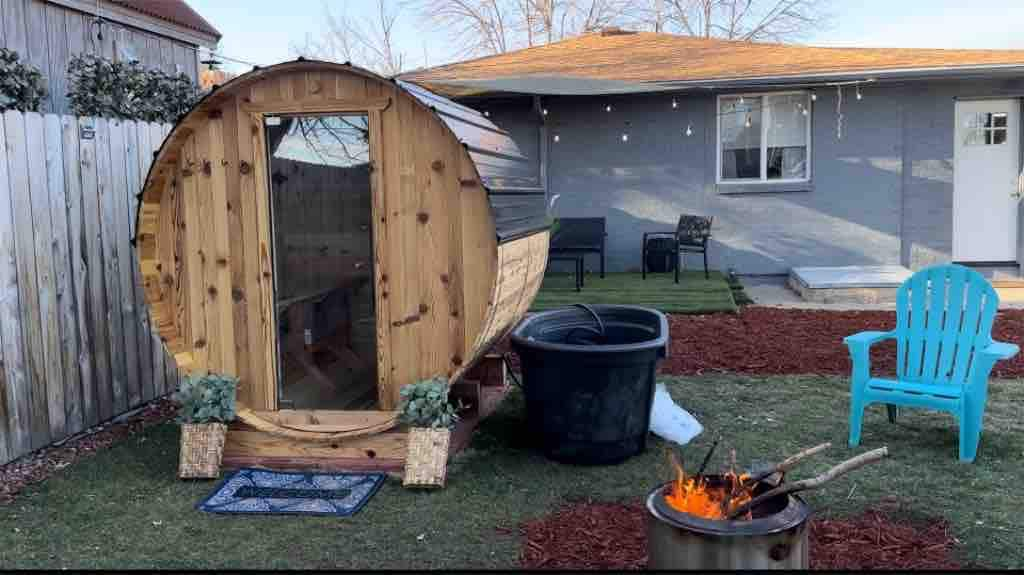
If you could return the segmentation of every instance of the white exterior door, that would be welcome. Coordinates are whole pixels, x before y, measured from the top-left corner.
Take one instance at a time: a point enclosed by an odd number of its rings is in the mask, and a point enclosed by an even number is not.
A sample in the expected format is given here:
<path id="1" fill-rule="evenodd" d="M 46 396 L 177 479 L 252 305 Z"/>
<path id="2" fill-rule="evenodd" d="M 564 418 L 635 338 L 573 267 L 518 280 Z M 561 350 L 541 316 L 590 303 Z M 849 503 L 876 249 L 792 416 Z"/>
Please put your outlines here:
<path id="1" fill-rule="evenodd" d="M 956 105 L 956 118 L 954 158 L 953 260 L 963 262 L 1008 262 L 1017 260 L 1018 199 L 1016 199 L 1020 166 L 1019 102 L 1014 99 L 992 100 L 958 101 Z"/>

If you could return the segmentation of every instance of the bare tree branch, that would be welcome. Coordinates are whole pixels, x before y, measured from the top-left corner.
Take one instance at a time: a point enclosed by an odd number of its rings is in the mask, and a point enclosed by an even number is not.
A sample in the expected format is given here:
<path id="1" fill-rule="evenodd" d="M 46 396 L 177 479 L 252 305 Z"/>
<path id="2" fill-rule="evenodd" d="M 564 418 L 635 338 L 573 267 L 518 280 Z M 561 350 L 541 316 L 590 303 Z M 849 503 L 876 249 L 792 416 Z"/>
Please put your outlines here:
<path id="1" fill-rule="evenodd" d="M 404 70 L 407 62 L 406 54 L 398 47 L 395 27 L 401 8 L 400 4 L 386 0 L 377 0 L 373 18 L 353 18 L 343 11 L 336 15 L 325 2 L 323 9 L 325 27 L 318 40 L 307 34 L 302 45 L 293 44 L 291 48 L 297 55 L 337 61 L 348 61 L 388 76 L 396 75 Z"/>
<path id="2" fill-rule="evenodd" d="M 400 15 L 411 13 L 419 16 L 417 22 L 420 29 L 443 30 L 454 50 L 448 55 L 461 58 L 494 54 L 559 41 L 570 37 L 611 27 L 620 27 L 709 38 L 721 38 L 744 41 L 796 41 L 827 25 L 830 17 L 827 12 L 832 0 L 377 0 L 372 14 L 354 18 L 342 10 L 336 13 L 330 8 L 339 4 L 324 4 L 324 31 L 316 38 L 307 35 L 303 44 L 291 48 L 298 55 L 353 62 L 385 75 L 396 75 L 410 66 L 398 36 L 397 22 Z M 423 66 L 427 63 L 427 49 L 424 43 Z"/>
<path id="3" fill-rule="evenodd" d="M 647 5 L 639 9 L 641 28 L 652 29 L 686 35 L 748 41 L 796 41 L 829 24 L 830 18 L 828 10 L 832 0 L 646 0 Z"/>

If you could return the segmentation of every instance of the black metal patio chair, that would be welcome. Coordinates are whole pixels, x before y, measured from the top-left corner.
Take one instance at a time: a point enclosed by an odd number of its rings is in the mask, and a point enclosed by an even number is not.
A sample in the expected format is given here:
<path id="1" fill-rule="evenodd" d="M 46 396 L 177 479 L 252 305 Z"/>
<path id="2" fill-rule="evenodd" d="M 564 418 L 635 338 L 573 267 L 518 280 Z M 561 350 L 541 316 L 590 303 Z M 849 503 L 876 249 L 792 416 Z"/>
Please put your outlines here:
<path id="1" fill-rule="evenodd" d="M 675 283 L 679 283 L 680 260 L 685 257 L 685 253 L 701 253 L 703 258 L 705 278 L 709 280 L 707 253 L 708 243 L 711 237 L 712 217 L 684 214 L 679 218 L 676 230 L 672 232 L 644 232 L 643 237 L 642 260 L 642 278 L 646 279 L 649 255 L 671 255 L 674 259 Z M 663 238 L 671 238 L 675 241 L 665 242 Z M 661 241 L 652 241 L 659 238 Z"/>

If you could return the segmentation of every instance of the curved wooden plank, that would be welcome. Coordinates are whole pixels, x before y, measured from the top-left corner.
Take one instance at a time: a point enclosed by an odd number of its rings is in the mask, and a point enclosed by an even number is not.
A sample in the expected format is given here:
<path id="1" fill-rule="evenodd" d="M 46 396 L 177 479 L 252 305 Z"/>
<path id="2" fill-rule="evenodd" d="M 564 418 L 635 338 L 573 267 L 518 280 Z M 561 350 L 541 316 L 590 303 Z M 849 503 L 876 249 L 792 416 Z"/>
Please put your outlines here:
<path id="1" fill-rule="evenodd" d="M 390 430 L 398 425 L 398 412 L 305 412 L 323 423 L 302 423 L 303 412 L 288 411 L 270 412 L 258 412 L 240 404 L 236 406 L 236 418 L 257 430 L 273 435 L 302 441 L 317 442 L 330 442 L 376 434 Z M 381 413 L 379 418 L 367 416 L 367 413 Z M 351 416 L 351 424 L 344 424 L 345 416 Z"/>

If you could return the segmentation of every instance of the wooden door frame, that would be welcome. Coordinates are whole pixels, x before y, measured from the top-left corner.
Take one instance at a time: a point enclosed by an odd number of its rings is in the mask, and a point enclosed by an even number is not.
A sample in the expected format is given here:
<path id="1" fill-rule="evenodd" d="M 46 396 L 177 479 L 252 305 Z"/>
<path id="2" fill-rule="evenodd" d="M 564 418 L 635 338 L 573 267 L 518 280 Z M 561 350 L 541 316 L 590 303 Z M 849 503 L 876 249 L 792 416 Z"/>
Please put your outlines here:
<path id="1" fill-rule="evenodd" d="M 270 332 L 261 351 L 268 357 L 268 376 L 263 380 L 269 401 L 265 411 L 281 411 L 278 404 L 280 387 L 278 321 L 275 304 L 276 284 L 276 255 L 274 251 L 274 225 L 271 209 L 271 187 L 270 162 L 265 134 L 265 120 L 267 116 L 365 114 L 368 120 L 371 206 L 371 239 L 373 246 L 375 322 L 379 411 L 389 411 L 394 408 L 390 395 L 386 399 L 382 392 L 388 389 L 389 374 L 389 315 L 380 288 L 384 280 L 383 261 L 386 250 L 386 210 L 384 205 L 383 150 L 382 112 L 390 105 L 390 97 L 361 101 L 333 101 L 319 102 L 315 105 L 293 106 L 284 103 L 244 106 L 243 111 L 259 129 L 253 135 L 254 156 L 261 165 L 256 164 L 263 177 L 256 179 L 257 212 L 266 216 L 266 221 L 260 220 L 258 234 L 267 236 L 270 253 L 270 288 L 261 301 L 262 314 L 270 319 Z"/>

